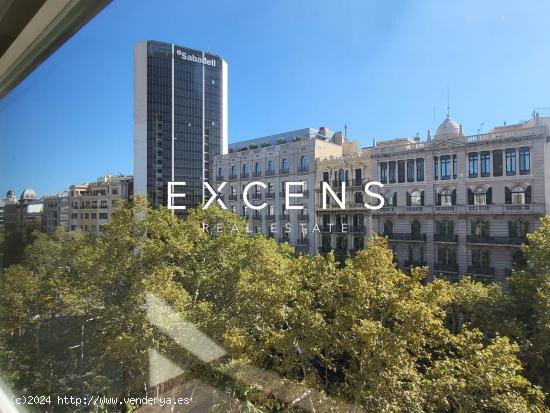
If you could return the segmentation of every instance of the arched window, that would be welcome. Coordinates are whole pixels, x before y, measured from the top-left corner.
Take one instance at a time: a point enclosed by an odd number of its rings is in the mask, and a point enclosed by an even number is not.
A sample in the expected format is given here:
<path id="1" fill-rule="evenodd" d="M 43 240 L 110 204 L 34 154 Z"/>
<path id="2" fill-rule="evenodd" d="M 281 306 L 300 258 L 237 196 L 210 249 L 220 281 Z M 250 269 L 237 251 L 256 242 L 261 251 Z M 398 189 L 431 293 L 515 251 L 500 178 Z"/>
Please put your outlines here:
<path id="1" fill-rule="evenodd" d="M 256 176 L 260 176 L 261 174 L 261 170 L 260 163 L 258 162 L 256 162 L 254 168 L 254 172 Z"/>
<path id="2" fill-rule="evenodd" d="M 282 172 L 283 173 L 288 173 L 289 171 L 289 164 L 287 158 L 283 159 L 281 164 Z"/>
<path id="3" fill-rule="evenodd" d="M 474 190 L 474 205 L 486 205 L 487 203 L 487 192 L 484 188 L 480 187 L 479 187 Z"/>
<path id="4" fill-rule="evenodd" d="M 437 223 L 437 233 L 444 236 L 450 237 L 454 235 L 454 222 L 451 220 L 443 220 Z"/>
<path id="5" fill-rule="evenodd" d="M 472 221 L 471 226 L 471 235 L 477 237 L 489 237 L 489 224 L 487 221 L 479 220 L 477 221 Z"/>
<path id="6" fill-rule="evenodd" d="M 525 238 L 527 235 L 529 229 L 528 222 L 518 219 L 514 220 L 509 222 L 509 236 L 515 238 Z"/>
<path id="7" fill-rule="evenodd" d="M 422 205 L 422 200 L 421 191 L 417 190 L 415 190 L 410 193 L 410 205 L 413 206 L 418 206 Z"/>
<path id="8" fill-rule="evenodd" d="M 303 172 L 308 170 L 308 158 L 305 156 L 301 156 L 300 161 L 300 171 L 302 171 Z"/>
<path id="9" fill-rule="evenodd" d="M 223 169 L 224 168 L 220 167 L 218 169 L 218 178 L 223 179 Z"/>
<path id="10" fill-rule="evenodd" d="M 454 249 L 444 246 L 445 247 L 440 247 L 438 250 L 438 263 L 442 265 L 451 265 L 455 264 L 456 260 L 456 253 Z"/>
<path id="11" fill-rule="evenodd" d="M 414 220 L 411 224 L 411 233 L 414 235 L 420 235 L 421 231 L 421 225 L 420 221 L 416 220 Z"/>
<path id="12" fill-rule="evenodd" d="M 453 204 L 452 199 L 452 194 L 451 190 L 447 189 L 443 189 L 440 194 L 440 205 L 443 206 L 450 206 Z"/>
<path id="13" fill-rule="evenodd" d="M 355 192 L 354 199 L 355 203 L 359 204 L 363 204 L 363 193 L 361 192 Z"/>
<path id="14" fill-rule="evenodd" d="M 248 174 L 248 165 L 249 164 L 245 163 L 242 166 L 242 174 L 243 176 L 247 176 Z"/>
<path id="15" fill-rule="evenodd" d="M 271 173 L 273 173 L 275 171 L 274 164 L 272 160 L 269 160 L 268 165 L 267 171 Z"/>
<path id="16" fill-rule="evenodd" d="M 231 177 L 236 177 L 236 167 L 237 166 L 233 165 L 231 167 Z"/>
<path id="17" fill-rule="evenodd" d="M 517 186 L 511 189 L 511 203 L 514 204 L 520 204 L 522 205 L 526 203 L 525 200 L 525 189 L 521 186 Z"/>
<path id="18" fill-rule="evenodd" d="M 393 234 L 393 223 L 389 220 L 384 223 L 384 235 L 389 235 Z"/>

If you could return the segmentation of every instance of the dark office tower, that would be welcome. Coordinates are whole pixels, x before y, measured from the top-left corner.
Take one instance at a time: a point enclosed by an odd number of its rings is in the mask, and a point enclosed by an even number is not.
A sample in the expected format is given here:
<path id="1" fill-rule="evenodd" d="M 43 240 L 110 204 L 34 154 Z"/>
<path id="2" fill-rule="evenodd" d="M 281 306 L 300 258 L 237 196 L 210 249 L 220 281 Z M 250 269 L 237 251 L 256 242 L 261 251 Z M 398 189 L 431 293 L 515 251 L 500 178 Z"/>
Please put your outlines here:
<path id="1" fill-rule="evenodd" d="M 169 181 L 186 182 L 186 187 L 182 188 L 187 197 L 176 199 L 174 203 L 191 209 L 204 200 L 203 180 L 214 181 L 210 175 L 210 165 L 216 155 L 227 153 L 227 63 L 219 56 L 171 44 L 153 41 L 136 44 L 134 55 L 134 175 L 136 194 L 146 194 L 153 206 L 167 205 L 167 185 Z"/>

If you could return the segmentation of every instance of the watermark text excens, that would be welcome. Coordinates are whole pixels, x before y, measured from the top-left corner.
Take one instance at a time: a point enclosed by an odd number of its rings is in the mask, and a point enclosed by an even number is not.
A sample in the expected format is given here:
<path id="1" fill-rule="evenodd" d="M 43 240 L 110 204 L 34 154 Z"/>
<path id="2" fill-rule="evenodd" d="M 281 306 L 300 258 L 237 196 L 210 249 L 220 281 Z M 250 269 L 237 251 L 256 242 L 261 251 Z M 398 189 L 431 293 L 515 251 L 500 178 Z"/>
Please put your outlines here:
<path id="1" fill-rule="evenodd" d="M 304 181 L 299 181 L 293 182 L 288 180 L 284 187 L 284 210 L 300 210 L 304 209 L 304 205 L 292 205 L 291 202 L 297 202 L 297 199 L 304 197 Z M 322 209 L 327 209 L 327 201 L 329 197 L 333 199 L 340 209 L 346 209 L 346 182 L 342 180 L 338 195 L 327 182 L 322 182 L 321 186 L 322 196 Z M 210 193 L 210 197 L 202 209 L 206 209 L 215 202 L 223 209 L 227 210 L 228 208 L 220 197 L 221 193 L 227 182 L 221 182 L 215 190 L 207 181 L 204 181 L 204 189 Z M 366 195 L 377 200 L 377 204 L 373 205 L 366 202 L 362 205 L 369 210 L 376 210 L 382 208 L 385 200 L 383 196 L 370 190 L 373 187 L 383 188 L 383 183 L 376 181 L 371 181 L 365 184 L 364 189 Z M 254 204 L 250 201 L 249 194 L 250 189 L 255 186 L 266 189 L 268 186 L 264 182 L 258 181 L 252 181 L 245 186 L 242 193 L 242 198 L 246 206 L 253 210 L 261 210 L 267 207 L 268 203 Z M 185 197 L 185 193 L 179 193 L 175 192 L 176 187 L 185 187 L 187 182 L 168 182 L 168 208 L 174 210 L 183 210 L 187 208 L 183 205 L 174 205 L 173 199 Z"/>

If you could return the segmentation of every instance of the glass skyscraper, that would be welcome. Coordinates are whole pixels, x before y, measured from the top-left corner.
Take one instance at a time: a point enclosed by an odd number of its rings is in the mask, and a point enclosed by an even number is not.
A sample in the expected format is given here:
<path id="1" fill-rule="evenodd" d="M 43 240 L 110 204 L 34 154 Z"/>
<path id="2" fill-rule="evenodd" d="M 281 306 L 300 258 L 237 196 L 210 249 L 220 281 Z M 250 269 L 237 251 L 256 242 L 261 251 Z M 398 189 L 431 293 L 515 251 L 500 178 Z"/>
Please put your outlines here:
<path id="1" fill-rule="evenodd" d="M 147 194 L 149 200 L 153 206 L 167 205 L 167 182 L 186 182 L 186 186 L 173 192 L 185 192 L 186 197 L 174 199 L 174 204 L 192 208 L 204 200 L 203 180 L 212 181 L 209 168 L 214 156 L 227 153 L 227 80 L 227 64 L 220 56 L 172 44 L 155 41 L 146 41 L 135 46 L 134 57 L 134 171 L 135 194 Z"/>

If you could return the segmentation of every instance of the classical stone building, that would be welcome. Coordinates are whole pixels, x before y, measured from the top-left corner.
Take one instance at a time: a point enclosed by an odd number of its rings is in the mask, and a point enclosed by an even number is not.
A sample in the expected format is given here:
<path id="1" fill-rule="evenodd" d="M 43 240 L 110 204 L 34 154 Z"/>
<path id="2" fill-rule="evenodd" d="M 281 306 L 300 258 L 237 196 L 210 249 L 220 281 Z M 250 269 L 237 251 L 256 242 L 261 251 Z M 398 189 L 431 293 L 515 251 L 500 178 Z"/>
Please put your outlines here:
<path id="1" fill-rule="evenodd" d="M 372 231 L 370 210 L 365 207 L 365 202 L 370 201 L 369 204 L 374 205 L 372 200 L 368 200 L 365 191 L 365 186 L 371 178 L 371 148 L 366 148 L 360 151 L 357 145 L 349 147 L 342 156 L 316 161 L 316 215 L 320 230 L 316 235 L 316 241 L 317 251 L 323 253 L 333 250 L 336 257 L 341 258 L 354 255 L 356 251 L 364 249 Z M 342 195 L 345 193 L 344 210 L 329 192 L 325 192 L 326 208 L 323 208 L 322 182 L 328 183 L 335 193 L 338 200 L 342 200 Z"/>
<path id="2" fill-rule="evenodd" d="M 461 275 L 470 274 L 480 280 L 502 280 L 510 271 L 515 262 L 522 259 L 519 247 L 526 239 L 526 234 L 537 228 L 540 217 L 550 212 L 550 155 L 549 132 L 550 118 L 535 116 L 527 122 L 494 128 L 487 133 L 464 136 L 462 128 L 448 115 L 432 139 L 429 133 L 424 143 L 418 138 L 397 139 L 378 143 L 371 150 L 373 178 L 386 184 L 381 192 L 386 200 L 384 208 L 373 212 L 373 231 L 387 235 L 400 266 L 407 268 L 413 265 L 429 265 L 431 276 L 442 276 L 455 280 Z"/>
<path id="3" fill-rule="evenodd" d="M 294 244 L 298 250 L 312 254 L 317 250 L 314 237 L 315 215 L 316 160 L 341 157 L 347 144 L 343 132 L 335 132 L 323 127 L 318 129 L 307 128 L 240 142 L 230 145 L 228 154 L 215 157 L 213 174 L 218 185 L 222 182 L 227 182 L 222 191 L 224 201 L 228 208 L 239 216 L 247 216 L 250 223 L 250 231 L 272 236 L 278 240 Z M 266 188 L 256 185 L 252 187 L 249 193 L 249 199 L 253 205 L 267 204 L 262 210 L 252 210 L 246 206 L 243 200 L 243 191 L 246 185 L 253 181 L 260 181 L 265 184 Z M 290 195 L 301 193 L 303 197 L 290 199 L 290 205 L 303 205 L 303 210 L 290 210 L 285 208 L 286 182 L 299 182 L 303 185 L 295 185 L 289 189 Z"/>
<path id="4" fill-rule="evenodd" d="M 106 225 L 110 222 L 112 213 L 116 210 L 117 202 L 121 200 L 126 200 L 133 195 L 133 177 L 121 175 L 119 176 L 106 176 L 98 178 L 96 182 L 71 186 L 69 192 L 70 230 L 101 233 Z"/>

